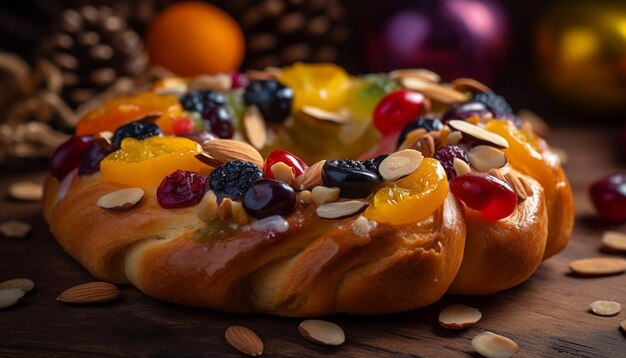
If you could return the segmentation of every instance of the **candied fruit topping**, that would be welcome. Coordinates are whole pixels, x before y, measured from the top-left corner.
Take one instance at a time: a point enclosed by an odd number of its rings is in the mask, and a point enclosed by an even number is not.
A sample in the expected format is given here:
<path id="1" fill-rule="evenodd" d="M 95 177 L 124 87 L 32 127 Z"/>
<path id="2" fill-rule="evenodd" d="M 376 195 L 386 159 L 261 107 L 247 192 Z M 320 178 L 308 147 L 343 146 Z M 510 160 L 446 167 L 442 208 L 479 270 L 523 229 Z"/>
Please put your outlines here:
<path id="1" fill-rule="evenodd" d="M 364 198 L 371 194 L 378 184 L 380 180 L 376 172 L 370 171 L 371 165 L 365 165 L 364 162 L 352 160 L 327 160 L 324 164 L 322 171 L 322 180 L 324 185 L 328 187 L 337 187 L 341 190 L 339 196 L 342 198 Z"/>
<path id="2" fill-rule="evenodd" d="M 619 222 L 626 221 L 626 174 L 618 173 L 601 178 L 595 181 L 590 187 L 589 192 L 591 200 L 601 218 L 610 222 Z"/>
<path id="3" fill-rule="evenodd" d="M 218 199 L 229 198 L 236 201 L 240 201 L 245 193 L 254 181 L 262 177 L 261 169 L 254 163 L 242 161 L 232 161 L 220 165 L 212 172 L 209 178 L 209 187 L 216 195 Z"/>
<path id="4" fill-rule="evenodd" d="M 423 94 L 409 90 L 404 89 L 395 91 L 387 95 L 379 102 L 374 111 L 373 118 L 374 125 L 383 135 L 387 135 L 401 131 L 409 122 L 418 118 L 429 109 L 430 105 L 429 101 Z"/>
<path id="5" fill-rule="evenodd" d="M 284 163 L 290 167 L 294 173 L 294 177 L 297 177 L 304 173 L 308 166 L 299 158 L 293 154 L 287 151 L 280 149 L 276 149 L 269 153 L 265 161 L 263 168 L 263 176 L 271 179 L 275 179 L 274 173 L 272 171 L 272 166 L 280 162 Z"/>
<path id="6" fill-rule="evenodd" d="M 443 123 L 438 118 L 426 117 L 421 117 L 409 123 L 401 130 L 397 143 L 397 147 L 401 146 L 407 138 L 407 136 L 411 131 L 419 129 L 423 129 L 428 132 L 433 131 L 440 131 L 443 127 Z"/>
<path id="7" fill-rule="evenodd" d="M 424 219 L 431 215 L 436 209 L 442 205 L 448 194 L 448 184 L 445 171 L 438 161 L 432 158 L 424 158 L 419 168 L 410 175 L 395 182 L 386 182 L 370 199 L 369 206 L 364 214 L 367 219 L 389 224 L 397 225 L 416 222 Z"/>
<path id="8" fill-rule="evenodd" d="M 476 172 L 472 172 L 456 177 L 450 181 L 450 189 L 455 196 L 471 209 L 478 211 L 488 220 L 492 221 L 496 221 L 509 216 L 514 210 L 517 204 L 517 197 L 512 188 L 505 182 L 489 174 Z"/>
<path id="9" fill-rule="evenodd" d="M 122 140 L 121 148 L 107 156 L 100 164 L 102 180 L 140 187 L 155 187 L 159 185 L 164 177 L 177 169 L 190 171 L 206 175 L 210 169 L 195 158 L 202 150 L 198 143 L 184 137 L 150 137 L 143 140 L 128 138 Z"/>
<path id="10" fill-rule="evenodd" d="M 253 182 L 246 192 L 243 198 L 243 206 L 248 214 L 254 218 L 261 219 L 275 215 L 279 215 L 283 216 L 291 213 L 295 206 L 296 202 L 296 193 L 289 185 L 277 180 L 263 178 Z"/>
<path id="11" fill-rule="evenodd" d="M 49 168 L 50 172 L 58 181 L 62 181 L 66 175 L 79 166 L 83 158 L 90 149 L 93 142 L 93 136 L 88 135 L 84 136 L 76 136 L 72 137 L 58 147 L 52 155 L 49 162 Z"/>
<path id="12" fill-rule="evenodd" d="M 135 121 L 127 124 L 120 127 L 115 131 L 111 141 L 114 149 L 119 149 L 123 139 L 128 137 L 138 139 L 144 139 L 153 136 L 159 136 L 163 133 L 156 123 L 139 121 Z"/>
<path id="13" fill-rule="evenodd" d="M 99 146 L 92 142 L 92 143 L 89 149 L 82 158 L 78 167 L 78 175 L 90 175 L 100 171 L 100 163 L 106 156 L 112 152 L 112 149 L 103 148 Z"/>
<path id="14" fill-rule="evenodd" d="M 350 86 L 350 79 L 348 74 L 340 67 L 334 64 L 326 63 L 311 64 L 299 63 L 295 63 L 294 65 L 282 68 L 279 77 L 280 81 L 294 90 L 294 96 L 293 109 L 298 110 L 305 106 L 311 106 L 331 111 L 336 109 L 345 103 L 348 97 Z"/>
<path id="15" fill-rule="evenodd" d="M 277 123 L 285 121 L 289 116 L 291 112 L 294 93 L 291 88 L 275 80 L 258 80 L 256 81 L 251 81 L 244 91 L 244 102 L 248 105 L 256 105 L 261 113 L 265 121 Z"/>
<path id="16" fill-rule="evenodd" d="M 464 161 L 464 162 L 469 163 L 466 150 L 462 146 L 450 145 L 437 148 L 435 153 L 434 158 L 440 161 L 446 172 L 448 179 L 453 179 L 456 175 L 456 171 L 454 168 L 454 159 L 457 158 Z"/>
<path id="17" fill-rule="evenodd" d="M 190 171 L 177 170 L 166 176 L 157 189 L 157 199 L 161 207 L 166 208 L 179 208 L 188 207 L 196 204 L 201 200 L 205 193 L 206 189 L 206 177 Z"/>
<path id="18" fill-rule="evenodd" d="M 90 112 L 79 121 L 76 127 L 76 135 L 93 134 L 104 131 L 114 131 L 119 127 L 127 123 L 149 114 L 162 113 L 161 117 L 157 119 L 155 123 L 159 126 L 164 134 L 173 134 L 172 124 L 173 118 L 178 118 L 183 116 L 183 110 L 178 100 L 175 96 L 163 95 L 158 95 L 152 92 L 144 92 L 136 95 L 118 98 L 107 102 L 103 105 Z"/>
<path id="19" fill-rule="evenodd" d="M 205 90 L 200 90 L 185 94 L 180 100 L 180 102 L 183 108 L 188 111 L 193 111 L 197 112 L 202 113 L 208 109 L 211 108 L 221 107 L 225 106 L 226 100 L 224 94 L 215 91 Z"/>

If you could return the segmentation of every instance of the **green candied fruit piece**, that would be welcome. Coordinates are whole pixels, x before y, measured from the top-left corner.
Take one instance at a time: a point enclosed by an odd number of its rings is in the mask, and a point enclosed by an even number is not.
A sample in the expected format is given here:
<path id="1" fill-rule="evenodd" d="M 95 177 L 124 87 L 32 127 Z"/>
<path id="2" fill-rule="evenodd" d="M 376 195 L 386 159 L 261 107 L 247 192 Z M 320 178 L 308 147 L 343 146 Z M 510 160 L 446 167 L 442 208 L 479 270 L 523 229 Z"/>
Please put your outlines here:
<path id="1" fill-rule="evenodd" d="M 368 74 L 361 77 L 361 81 L 356 87 L 350 101 L 350 108 L 353 113 L 359 116 L 364 116 L 371 117 L 376 106 L 383 97 L 389 93 L 400 88 L 396 82 L 385 73 L 380 73 L 378 74 Z"/>
<path id="2" fill-rule="evenodd" d="M 233 127 L 237 130 L 240 130 L 242 120 L 245 110 L 245 104 L 243 98 L 242 91 L 237 90 L 224 93 L 225 101 L 227 110 L 229 113 Z"/>
<path id="3" fill-rule="evenodd" d="M 219 220 L 214 220 L 209 222 L 203 227 L 195 231 L 193 239 L 195 242 L 202 243 L 206 243 L 223 240 L 232 236 L 236 231 L 236 229 L 232 228 L 229 224 L 223 221 Z"/>

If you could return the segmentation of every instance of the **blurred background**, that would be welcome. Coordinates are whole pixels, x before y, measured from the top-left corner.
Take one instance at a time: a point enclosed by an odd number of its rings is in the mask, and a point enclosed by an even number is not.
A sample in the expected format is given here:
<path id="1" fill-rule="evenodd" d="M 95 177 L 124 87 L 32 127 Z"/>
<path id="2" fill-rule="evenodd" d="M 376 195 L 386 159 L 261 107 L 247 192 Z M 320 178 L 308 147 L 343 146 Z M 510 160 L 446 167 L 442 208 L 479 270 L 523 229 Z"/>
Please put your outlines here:
<path id="1" fill-rule="evenodd" d="M 55 130 L 68 131 L 68 124 L 93 97 L 146 83 L 171 73 L 187 76 L 203 73 L 253 69 L 287 65 L 295 61 L 336 62 L 353 74 L 387 71 L 398 68 L 424 67 L 439 73 L 447 81 L 463 76 L 480 80 L 508 99 L 515 109 L 530 108 L 552 125 L 621 128 L 626 116 L 626 5 L 617 1 L 465 0 L 397 0 L 377 1 L 337 0 L 209 0 L 210 10 L 195 2 L 174 10 L 174 0 L 22 0 L 2 2 L 0 10 L 0 122 L 7 125 L 24 122 L 55 122 L 52 132 L 42 126 L 37 133 L 55 139 Z M 5 126 L 0 135 L 9 136 Z"/>

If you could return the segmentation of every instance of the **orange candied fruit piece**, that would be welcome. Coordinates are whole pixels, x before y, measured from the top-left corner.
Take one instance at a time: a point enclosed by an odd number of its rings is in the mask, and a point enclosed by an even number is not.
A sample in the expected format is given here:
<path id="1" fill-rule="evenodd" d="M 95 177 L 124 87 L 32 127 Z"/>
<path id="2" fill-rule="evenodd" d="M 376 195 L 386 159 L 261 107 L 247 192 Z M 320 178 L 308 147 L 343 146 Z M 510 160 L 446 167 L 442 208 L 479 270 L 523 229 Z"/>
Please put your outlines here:
<path id="1" fill-rule="evenodd" d="M 279 74 L 279 81 L 292 88 L 294 92 L 293 110 L 298 110 L 305 106 L 312 106 L 327 110 L 335 110 L 346 102 L 350 88 L 350 77 L 342 68 L 334 64 L 328 63 L 322 63 L 310 64 L 297 62 L 291 66 L 282 68 Z"/>
<path id="2" fill-rule="evenodd" d="M 442 205 L 448 194 L 449 187 L 445 170 L 437 160 L 432 158 L 424 158 L 419 168 L 409 176 L 394 182 L 388 182 L 374 194 L 364 215 L 368 219 L 383 223 L 395 225 L 417 222 L 426 218 Z"/>
<path id="3" fill-rule="evenodd" d="M 162 116 L 155 122 L 159 126 L 164 134 L 173 134 L 172 125 L 173 118 L 178 118 L 183 116 L 183 109 L 177 97 L 168 95 L 159 95 L 152 92 L 144 92 L 136 95 L 117 98 L 107 102 L 103 105 L 93 110 L 83 117 L 78 123 L 76 127 L 76 135 L 80 135 L 93 134 L 104 131 L 114 131 L 119 127 L 144 115 L 156 113 L 162 113 Z"/>
<path id="4" fill-rule="evenodd" d="M 126 138 L 122 141 L 120 149 L 107 156 L 101 163 L 101 175 L 103 181 L 120 183 L 125 185 L 143 187 L 157 187 L 166 176 L 177 170 L 192 171 L 204 175 L 209 174 L 210 168 L 196 159 L 195 155 L 201 152 L 200 146 L 195 142 L 189 139 L 181 137 L 155 137 L 139 140 L 132 138 Z"/>

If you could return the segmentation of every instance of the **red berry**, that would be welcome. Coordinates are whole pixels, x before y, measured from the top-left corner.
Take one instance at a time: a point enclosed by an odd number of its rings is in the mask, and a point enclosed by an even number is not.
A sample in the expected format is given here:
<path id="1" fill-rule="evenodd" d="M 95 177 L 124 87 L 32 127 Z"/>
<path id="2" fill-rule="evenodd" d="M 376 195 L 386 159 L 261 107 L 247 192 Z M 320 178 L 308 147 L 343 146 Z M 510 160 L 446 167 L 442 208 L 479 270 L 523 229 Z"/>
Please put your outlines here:
<path id="1" fill-rule="evenodd" d="M 296 177 L 302 174 L 308 167 L 306 163 L 299 158 L 293 154 L 287 151 L 280 149 L 276 149 L 269 153 L 265 161 L 263 169 L 263 175 L 265 178 L 276 179 L 271 169 L 273 165 L 281 161 L 291 167 Z"/>
<path id="2" fill-rule="evenodd" d="M 248 85 L 249 81 L 248 77 L 244 74 L 240 72 L 234 70 L 230 72 L 231 80 L 231 89 L 237 89 L 246 87 Z"/>
<path id="3" fill-rule="evenodd" d="M 205 194 L 207 178 L 199 174 L 188 171 L 177 170 L 165 177 L 157 189 L 157 198 L 161 207 L 166 208 L 179 208 L 191 206 L 199 202 Z"/>
<path id="4" fill-rule="evenodd" d="M 408 90 L 398 90 L 387 95 L 379 102 L 374 111 L 373 118 L 374 125 L 384 136 L 392 133 L 401 131 L 409 122 L 418 118 L 429 109 L 430 103 L 428 99 L 420 93 Z"/>
<path id="5" fill-rule="evenodd" d="M 179 118 L 173 120 L 172 125 L 173 131 L 176 135 L 190 132 L 194 130 L 195 126 L 195 125 L 193 121 L 187 118 Z"/>
<path id="6" fill-rule="evenodd" d="M 480 212 L 483 216 L 489 220 L 496 221 L 510 215 L 515 209 L 517 202 L 517 197 L 512 188 L 505 182 L 491 175 L 484 173 L 472 172 L 456 177 L 449 182 L 450 188 L 453 194 L 470 208 Z"/>
<path id="7" fill-rule="evenodd" d="M 84 136 L 76 136 L 72 137 L 57 148 L 50 158 L 49 167 L 50 172 L 57 180 L 62 181 L 66 175 L 79 166 L 82 159 L 92 146 L 93 136 L 89 135 Z"/>
<path id="8" fill-rule="evenodd" d="M 591 186 L 589 191 L 590 197 L 600 216 L 604 219 L 611 222 L 618 222 L 626 220 L 626 174 L 620 173 L 601 178 L 595 181 Z"/>

